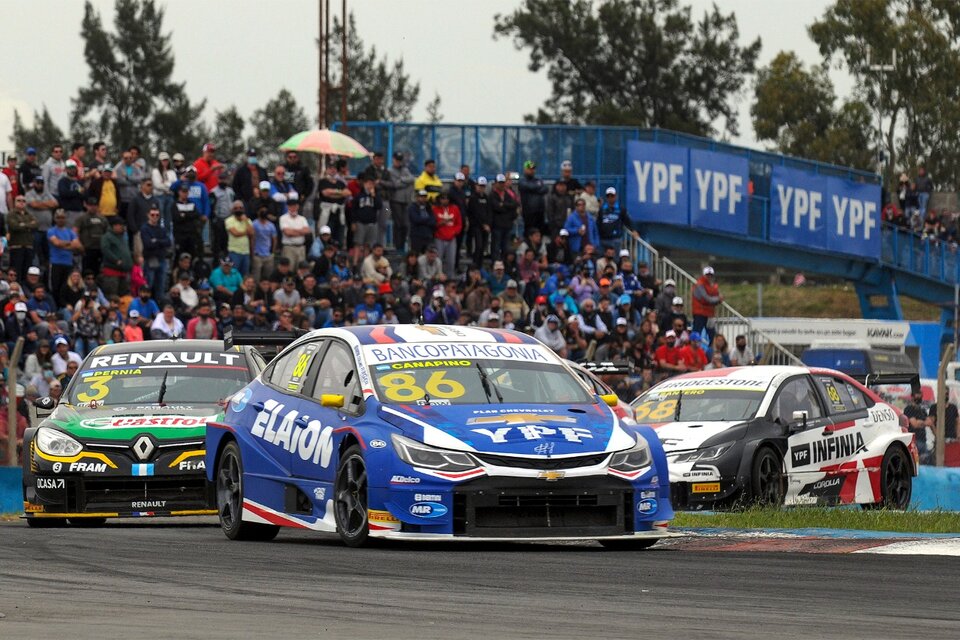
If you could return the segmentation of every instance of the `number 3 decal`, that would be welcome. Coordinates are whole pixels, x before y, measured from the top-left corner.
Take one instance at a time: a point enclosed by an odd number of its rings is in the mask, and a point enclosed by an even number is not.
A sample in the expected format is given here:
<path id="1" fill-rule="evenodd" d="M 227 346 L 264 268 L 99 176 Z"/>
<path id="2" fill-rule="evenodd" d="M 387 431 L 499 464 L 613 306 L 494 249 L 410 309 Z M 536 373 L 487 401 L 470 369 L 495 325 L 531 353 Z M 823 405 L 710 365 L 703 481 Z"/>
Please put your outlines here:
<path id="1" fill-rule="evenodd" d="M 113 375 L 106 375 L 104 376 L 98 376 L 91 379 L 89 391 L 96 392 L 92 394 L 87 392 L 78 393 L 77 398 L 79 401 L 87 403 L 101 400 L 109 394 L 109 389 L 106 384 L 112 379 Z"/>
<path id="2" fill-rule="evenodd" d="M 387 399 L 394 402 L 401 403 L 414 402 L 421 399 L 428 393 L 432 398 L 443 399 L 452 399 L 462 397 L 465 392 L 464 385 L 454 380 L 445 379 L 445 371 L 437 371 L 431 374 L 424 387 L 417 386 L 414 375 L 406 373 L 394 373 L 383 377 L 380 381 Z"/>

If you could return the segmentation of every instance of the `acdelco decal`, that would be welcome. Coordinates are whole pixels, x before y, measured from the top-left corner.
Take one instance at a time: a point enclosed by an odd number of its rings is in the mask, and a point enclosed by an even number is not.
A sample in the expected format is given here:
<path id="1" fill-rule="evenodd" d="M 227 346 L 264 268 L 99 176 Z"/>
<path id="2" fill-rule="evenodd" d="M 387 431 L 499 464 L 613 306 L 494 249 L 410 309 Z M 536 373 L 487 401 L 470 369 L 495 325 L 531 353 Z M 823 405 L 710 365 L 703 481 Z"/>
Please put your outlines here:
<path id="1" fill-rule="evenodd" d="M 306 421 L 310 417 L 305 414 L 299 422 L 300 414 L 297 410 L 283 411 L 286 406 L 271 399 L 264 402 L 264 408 L 258 414 L 251 429 L 251 434 L 285 450 L 299 455 L 302 460 L 307 461 L 312 458 L 314 464 L 318 464 L 324 468 L 328 467 L 333 451 L 333 428 L 329 426 L 324 427 L 318 419 Z"/>

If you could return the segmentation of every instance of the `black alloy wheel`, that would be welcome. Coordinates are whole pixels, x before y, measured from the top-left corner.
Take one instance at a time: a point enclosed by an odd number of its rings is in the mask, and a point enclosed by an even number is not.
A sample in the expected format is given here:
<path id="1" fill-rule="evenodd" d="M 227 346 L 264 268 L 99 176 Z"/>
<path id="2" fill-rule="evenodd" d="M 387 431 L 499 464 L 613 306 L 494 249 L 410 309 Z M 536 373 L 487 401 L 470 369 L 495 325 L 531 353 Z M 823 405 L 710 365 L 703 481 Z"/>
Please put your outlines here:
<path id="1" fill-rule="evenodd" d="M 754 503 L 765 506 L 780 506 L 784 503 L 785 491 L 785 481 L 781 459 L 775 451 L 768 447 L 761 447 L 754 456 L 751 475 L 752 495 Z"/>
<path id="2" fill-rule="evenodd" d="M 218 461 L 216 477 L 216 500 L 219 520 L 221 527 L 228 538 L 234 540 L 269 541 L 277 536 L 280 526 L 258 523 L 246 522 L 242 521 L 243 497 L 243 470 L 240 450 L 236 442 L 230 442 L 224 448 Z"/>
<path id="3" fill-rule="evenodd" d="M 367 481 L 367 473 L 361 450 L 356 444 L 346 450 L 338 465 L 334 491 L 335 496 L 334 509 L 338 534 L 345 544 L 351 547 L 359 547 L 366 543 L 369 535 Z"/>

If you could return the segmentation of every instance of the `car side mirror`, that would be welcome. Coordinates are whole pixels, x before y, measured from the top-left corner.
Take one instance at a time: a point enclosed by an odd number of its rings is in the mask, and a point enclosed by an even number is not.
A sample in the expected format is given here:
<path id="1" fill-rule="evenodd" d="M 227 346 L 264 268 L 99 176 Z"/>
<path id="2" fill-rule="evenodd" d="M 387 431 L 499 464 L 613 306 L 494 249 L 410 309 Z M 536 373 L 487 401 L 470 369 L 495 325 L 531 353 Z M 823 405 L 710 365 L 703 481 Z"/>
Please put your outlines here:
<path id="1" fill-rule="evenodd" d="M 792 420 L 790 427 L 790 432 L 792 433 L 801 430 L 805 430 L 807 427 L 808 412 L 804 410 L 793 411 Z"/>
<path id="2" fill-rule="evenodd" d="M 616 407 L 618 404 L 618 396 L 615 394 L 604 394 L 599 396 L 602 401 L 608 406 L 612 407 Z"/>
<path id="3" fill-rule="evenodd" d="M 345 399 L 343 395 L 339 394 L 322 394 L 320 401 L 321 406 L 332 408 L 343 408 Z"/>
<path id="4" fill-rule="evenodd" d="M 33 404 L 37 418 L 43 418 L 51 414 L 56 406 L 56 400 L 49 396 L 45 396 L 37 399 Z"/>

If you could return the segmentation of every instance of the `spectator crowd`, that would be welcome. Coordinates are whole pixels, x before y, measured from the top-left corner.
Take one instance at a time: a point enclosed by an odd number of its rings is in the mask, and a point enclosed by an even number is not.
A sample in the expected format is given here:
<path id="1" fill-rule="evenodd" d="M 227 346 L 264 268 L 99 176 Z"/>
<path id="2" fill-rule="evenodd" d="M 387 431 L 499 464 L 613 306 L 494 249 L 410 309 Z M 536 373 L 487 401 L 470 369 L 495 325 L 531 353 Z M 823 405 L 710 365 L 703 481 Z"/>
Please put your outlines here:
<path id="1" fill-rule="evenodd" d="M 219 339 L 227 327 L 243 330 L 280 330 L 418 322 L 509 328 L 532 333 L 566 359 L 618 361 L 630 364 L 636 373 L 617 382 L 617 391 L 627 400 L 660 378 L 681 372 L 754 362 L 743 339 L 731 347 L 713 328 L 714 309 L 723 300 L 712 268 L 707 267 L 694 288 L 689 312 L 673 281 L 659 282 L 644 263 L 636 264 L 624 239 L 638 236 L 616 189 L 578 180 L 569 161 L 550 182 L 538 175 L 535 161 L 524 162 L 522 174 L 508 171 L 490 177 L 474 176 L 464 164 L 448 185 L 440 179 L 433 159 L 414 169 L 403 154 L 374 153 L 368 167 L 353 176 L 345 159 L 328 158 L 318 180 L 293 151 L 271 169 L 262 166 L 256 149 L 248 149 L 243 165 L 231 169 L 218 159 L 215 145 L 206 143 L 192 162 L 181 153 L 159 152 L 155 166 L 148 166 L 137 145 L 117 151 L 100 142 L 92 144 L 55 145 L 43 160 L 34 147 L 8 159 L 0 178 L 4 270 L 0 279 L 4 339 L 0 345 L 0 368 L 19 367 L 26 398 L 59 394 L 83 356 L 97 345 L 175 337 Z M 19 362 L 8 362 L 17 338 L 26 339 Z"/>

